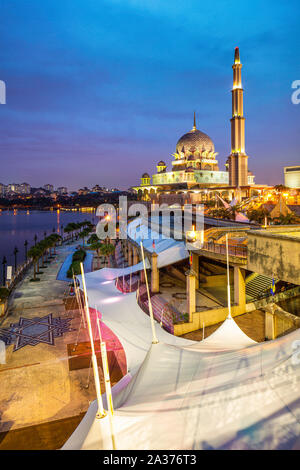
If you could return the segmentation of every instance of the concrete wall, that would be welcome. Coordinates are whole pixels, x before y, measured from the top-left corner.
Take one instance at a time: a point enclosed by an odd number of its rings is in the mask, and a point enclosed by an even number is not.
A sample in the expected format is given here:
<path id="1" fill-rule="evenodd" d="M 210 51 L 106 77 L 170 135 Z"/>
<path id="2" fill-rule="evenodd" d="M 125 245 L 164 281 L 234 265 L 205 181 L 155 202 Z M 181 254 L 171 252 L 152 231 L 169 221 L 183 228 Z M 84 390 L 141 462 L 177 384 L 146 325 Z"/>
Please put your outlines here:
<path id="1" fill-rule="evenodd" d="M 295 284 L 300 285 L 300 236 L 295 235 L 295 230 L 290 229 L 290 235 L 288 229 L 285 228 L 281 231 L 254 231 L 248 232 L 248 256 L 247 269 L 271 277 L 273 276 L 278 279 Z"/>
<path id="2" fill-rule="evenodd" d="M 269 304 L 265 309 L 265 335 L 267 340 L 272 340 L 278 337 L 294 330 L 300 327 L 300 318 L 290 313 L 285 311 L 275 304 Z"/>
<path id="3" fill-rule="evenodd" d="M 174 325 L 174 336 L 180 336 L 187 333 L 198 330 L 203 328 L 203 323 L 205 327 L 209 326 L 223 322 L 226 318 L 228 314 L 228 309 L 225 307 L 220 307 L 215 309 L 211 309 L 199 312 L 192 313 L 192 321 L 176 325 Z M 233 318 L 234 317 L 245 313 L 245 307 L 241 306 L 232 306 L 231 310 Z"/>

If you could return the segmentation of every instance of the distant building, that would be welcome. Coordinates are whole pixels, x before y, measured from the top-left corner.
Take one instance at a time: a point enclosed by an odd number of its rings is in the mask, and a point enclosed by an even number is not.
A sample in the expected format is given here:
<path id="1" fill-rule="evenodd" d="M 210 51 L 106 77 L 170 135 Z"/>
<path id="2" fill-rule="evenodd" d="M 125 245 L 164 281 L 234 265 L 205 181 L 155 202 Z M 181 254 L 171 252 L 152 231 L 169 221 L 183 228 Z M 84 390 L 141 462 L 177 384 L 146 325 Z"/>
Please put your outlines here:
<path id="1" fill-rule="evenodd" d="M 291 188 L 300 188 L 300 166 L 291 166 L 287 167 L 284 167 L 284 185 Z"/>
<path id="2" fill-rule="evenodd" d="M 6 186 L 4 184 L 0 183 L 0 197 L 2 197 L 4 195 Z"/>
<path id="3" fill-rule="evenodd" d="M 31 190 L 31 186 L 27 183 L 23 183 L 19 185 L 19 194 L 30 194 Z"/>
<path id="4" fill-rule="evenodd" d="M 78 191 L 78 195 L 85 195 L 89 193 L 90 192 L 89 188 L 85 187 L 84 188 L 80 188 Z"/>
<path id="5" fill-rule="evenodd" d="M 14 194 L 12 193 L 18 194 L 19 190 L 19 185 L 15 183 L 11 183 L 13 184 L 8 184 L 6 188 L 6 194 Z"/>
<path id="6" fill-rule="evenodd" d="M 68 193 L 68 189 L 65 187 L 58 187 L 57 189 L 57 193 L 60 195 L 67 195 Z"/>
<path id="7" fill-rule="evenodd" d="M 32 191 L 31 191 L 34 196 L 45 196 L 46 194 L 46 190 L 44 188 L 40 187 L 38 188 L 32 188 Z"/>
<path id="8" fill-rule="evenodd" d="M 51 194 L 54 190 L 54 186 L 51 184 L 45 184 L 44 187 L 44 189 L 50 192 Z"/>
<path id="9" fill-rule="evenodd" d="M 101 188 L 98 184 L 96 185 L 92 188 L 92 192 L 102 192 L 103 188 L 102 190 L 102 186 Z"/>

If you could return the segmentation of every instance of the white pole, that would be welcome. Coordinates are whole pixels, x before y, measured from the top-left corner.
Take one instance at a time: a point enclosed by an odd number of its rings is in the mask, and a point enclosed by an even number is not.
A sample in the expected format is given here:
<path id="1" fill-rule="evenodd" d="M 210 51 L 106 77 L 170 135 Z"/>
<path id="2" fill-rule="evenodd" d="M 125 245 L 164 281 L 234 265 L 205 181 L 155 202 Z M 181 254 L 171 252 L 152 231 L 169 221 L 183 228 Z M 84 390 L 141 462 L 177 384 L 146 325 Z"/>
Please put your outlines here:
<path id="1" fill-rule="evenodd" d="M 98 314 L 97 316 L 97 323 L 101 353 L 103 371 L 104 375 L 106 394 L 107 403 L 109 419 L 111 434 L 112 444 L 113 450 L 116 450 L 116 442 L 113 421 L 113 415 L 114 411 L 113 406 L 113 401 L 112 397 L 110 377 L 108 363 L 106 345 L 106 343 L 102 341 L 101 329 Z"/>
<path id="2" fill-rule="evenodd" d="M 97 359 L 94 346 L 90 315 L 89 310 L 87 294 L 83 265 L 82 261 L 80 264 L 82 277 L 83 288 L 84 292 L 85 302 L 86 317 L 88 328 L 91 346 L 92 352 L 92 361 L 94 377 L 96 392 L 97 396 L 98 408 L 97 418 L 102 418 L 107 415 L 104 410 L 103 405 L 101 393 L 101 388 L 99 375 Z"/>
<path id="3" fill-rule="evenodd" d="M 123 294 L 124 292 L 124 279 L 125 281 L 124 276 L 124 262 L 123 265 Z"/>
<path id="4" fill-rule="evenodd" d="M 150 296 L 148 281 L 147 273 L 145 263 L 144 251 L 143 246 L 142 240 L 140 243 L 141 247 L 142 257 L 144 270 L 146 285 L 147 292 L 149 305 L 149 310 L 151 323 L 152 333 L 152 342 L 153 344 L 157 344 L 158 342 L 156 335 L 155 328 L 154 319 L 153 315 L 152 304 Z"/>
<path id="5" fill-rule="evenodd" d="M 77 282 L 75 277 L 73 273 L 74 285 L 74 287 L 76 298 L 79 308 L 81 314 L 84 327 L 85 328 L 86 328 L 86 324 L 85 321 L 83 308 L 82 303 L 81 295 L 78 289 Z"/>
<path id="6" fill-rule="evenodd" d="M 228 310 L 228 318 L 232 318 L 231 313 L 231 304 L 230 285 L 230 278 L 229 263 L 228 244 L 228 233 L 226 233 L 226 251 L 227 269 L 227 292 Z"/>

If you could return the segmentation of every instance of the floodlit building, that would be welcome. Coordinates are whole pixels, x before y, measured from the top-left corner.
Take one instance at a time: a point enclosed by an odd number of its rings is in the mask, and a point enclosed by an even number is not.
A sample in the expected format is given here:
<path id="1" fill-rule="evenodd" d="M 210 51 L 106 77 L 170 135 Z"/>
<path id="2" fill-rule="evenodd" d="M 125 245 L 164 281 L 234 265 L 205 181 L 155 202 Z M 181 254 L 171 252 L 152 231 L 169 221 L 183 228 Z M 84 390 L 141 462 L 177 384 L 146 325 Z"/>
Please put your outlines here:
<path id="1" fill-rule="evenodd" d="M 293 188 L 299 189 L 300 187 L 300 166 L 291 166 L 287 167 L 284 167 L 284 185 L 288 187 Z"/>

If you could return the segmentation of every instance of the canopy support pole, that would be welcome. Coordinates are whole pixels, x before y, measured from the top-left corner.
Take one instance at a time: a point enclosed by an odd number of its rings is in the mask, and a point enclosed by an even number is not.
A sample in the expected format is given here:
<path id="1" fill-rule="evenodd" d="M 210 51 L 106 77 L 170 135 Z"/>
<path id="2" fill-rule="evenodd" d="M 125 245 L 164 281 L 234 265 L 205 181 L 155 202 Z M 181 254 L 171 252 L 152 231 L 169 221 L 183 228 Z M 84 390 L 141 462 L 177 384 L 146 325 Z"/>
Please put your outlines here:
<path id="1" fill-rule="evenodd" d="M 155 328 L 151 299 L 149 289 L 148 280 L 145 262 L 144 252 L 143 245 L 142 241 L 140 242 L 142 257 L 144 270 L 146 285 L 147 292 L 149 305 L 149 310 L 151 323 L 152 333 L 152 344 L 157 344 L 158 342 L 156 335 Z"/>
<path id="2" fill-rule="evenodd" d="M 80 263 L 81 271 L 83 288 L 85 301 L 85 305 L 86 317 L 88 328 L 91 346 L 92 354 L 92 361 L 94 377 L 96 391 L 98 406 L 98 411 L 96 417 L 98 418 L 102 418 L 106 416 L 103 406 L 102 398 L 101 393 L 101 388 L 99 375 L 97 359 L 94 346 L 90 315 L 87 294 L 84 271 L 83 264 L 82 262 Z"/>
<path id="3" fill-rule="evenodd" d="M 231 303 L 230 284 L 230 278 L 229 263 L 228 244 L 228 233 L 226 233 L 226 252 L 227 270 L 227 292 L 228 310 L 228 318 L 232 318 L 231 311 Z"/>
<path id="4" fill-rule="evenodd" d="M 108 412 L 110 427 L 112 443 L 113 450 L 117 450 L 116 444 L 115 431 L 114 433 L 113 415 L 114 411 L 113 406 L 113 401 L 111 389 L 111 384 L 109 371 L 107 355 L 106 344 L 102 339 L 100 324 L 99 318 L 97 313 L 97 323 L 99 338 L 100 348 L 101 352 L 102 364 L 104 376 L 106 393 L 107 404 Z"/>

